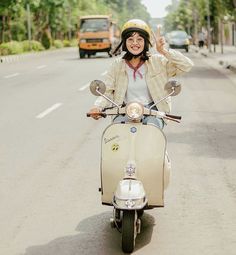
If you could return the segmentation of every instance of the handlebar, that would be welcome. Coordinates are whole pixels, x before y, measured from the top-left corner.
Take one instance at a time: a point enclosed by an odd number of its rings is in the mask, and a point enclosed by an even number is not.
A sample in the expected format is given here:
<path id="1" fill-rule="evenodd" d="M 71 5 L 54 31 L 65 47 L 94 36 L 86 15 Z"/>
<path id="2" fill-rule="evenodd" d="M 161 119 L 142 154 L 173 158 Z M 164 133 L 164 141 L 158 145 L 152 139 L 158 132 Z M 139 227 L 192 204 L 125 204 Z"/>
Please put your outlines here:
<path id="1" fill-rule="evenodd" d="M 160 118 L 166 119 L 180 123 L 180 121 L 182 117 L 177 115 L 168 114 L 164 112 L 152 110 L 150 112 L 148 108 L 146 111 L 146 113 L 144 113 L 144 116 L 148 116 L 148 115 L 152 116 L 156 116 Z M 100 116 L 104 118 L 111 115 L 112 116 L 118 115 L 122 114 L 121 115 L 125 114 L 125 108 L 121 107 L 123 108 L 115 109 L 109 109 L 109 108 L 105 110 L 106 112 L 103 111 L 101 112 L 87 113 L 87 117 Z"/>
<path id="2" fill-rule="evenodd" d="M 181 120 L 183 118 L 180 116 L 176 115 L 166 114 L 166 116 L 171 118 Z"/>
<path id="3" fill-rule="evenodd" d="M 88 116 L 86 117 L 91 117 L 93 115 L 102 116 L 100 117 L 106 118 L 107 116 L 107 114 L 102 112 L 100 113 L 96 113 L 98 112 L 94 113 L 89 113 L 85 114 Z"/>

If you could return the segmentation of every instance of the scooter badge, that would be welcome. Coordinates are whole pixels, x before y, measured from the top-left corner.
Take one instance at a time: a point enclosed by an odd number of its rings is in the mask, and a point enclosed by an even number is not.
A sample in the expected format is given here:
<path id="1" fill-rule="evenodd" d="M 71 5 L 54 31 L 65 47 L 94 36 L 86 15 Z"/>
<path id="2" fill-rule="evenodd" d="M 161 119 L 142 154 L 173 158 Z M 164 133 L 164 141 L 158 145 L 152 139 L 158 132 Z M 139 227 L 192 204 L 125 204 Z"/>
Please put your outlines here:
<path id="1" fill-rule="evenodd" d="M 131 127 L 130 130 L 133 134 L 134 133 L 137 131 L 137 128 L 135 127 Z"/>
<path id="2" fill-rule="evenodd" d="M 118 151 L 119 147 L 120 146 L 116 143 L 112 145 L 112 151 L 115 151 L 113 152 Z"/>

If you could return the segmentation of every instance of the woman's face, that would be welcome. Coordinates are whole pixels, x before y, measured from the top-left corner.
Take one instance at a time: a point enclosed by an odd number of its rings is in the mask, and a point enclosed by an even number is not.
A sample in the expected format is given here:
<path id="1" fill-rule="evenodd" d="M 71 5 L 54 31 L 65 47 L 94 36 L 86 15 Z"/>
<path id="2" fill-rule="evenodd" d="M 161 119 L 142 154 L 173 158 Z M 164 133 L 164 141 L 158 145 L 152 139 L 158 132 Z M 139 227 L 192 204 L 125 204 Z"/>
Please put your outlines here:
<path id="1" fill-rule="evenodd" d="M 140 54 L 144 49 L 144 45 L 145 43 L 144 38 L 140 36 L 137 32 L 134 32 L 130 37 L 126 39 L 126 46 L 128 50 L 131 54 L 136 55 Z"/>

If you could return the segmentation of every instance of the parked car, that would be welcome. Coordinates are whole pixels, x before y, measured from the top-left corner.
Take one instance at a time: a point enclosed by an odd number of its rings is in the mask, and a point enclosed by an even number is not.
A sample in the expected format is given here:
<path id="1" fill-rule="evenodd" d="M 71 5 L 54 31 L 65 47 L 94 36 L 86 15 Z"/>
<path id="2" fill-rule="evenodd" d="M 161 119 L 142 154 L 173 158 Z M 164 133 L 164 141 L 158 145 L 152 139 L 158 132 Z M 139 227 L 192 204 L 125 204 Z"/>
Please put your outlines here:
<path id="1" fill-rule="evenodd" d="M 170 31 L 172 32 L 168 33 L 168 37 L 167 41 L 169 45 L 170 48 L 177 49 L 185 49 L 187 53 L 189 51 L 189 47 L 191 35 L 190 37 L 185 31 L 179 30 L 175 30 L 177 31 Z"/>

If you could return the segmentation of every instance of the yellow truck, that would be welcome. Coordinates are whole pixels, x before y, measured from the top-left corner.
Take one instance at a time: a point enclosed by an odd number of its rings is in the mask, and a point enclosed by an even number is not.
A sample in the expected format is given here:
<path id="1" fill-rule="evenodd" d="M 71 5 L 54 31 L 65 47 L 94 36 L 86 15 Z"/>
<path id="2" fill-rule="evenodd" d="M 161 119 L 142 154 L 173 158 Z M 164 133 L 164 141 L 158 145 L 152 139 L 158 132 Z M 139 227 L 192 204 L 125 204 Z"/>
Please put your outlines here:
<path id="1" fill-rule="evenodd" d="M 90 15 L 88 16 L 81 16 L 79 21 L 78 42 L 79 52 L 80 58 L 85 58 L 86 54 L 89 57 L 96 54 L 98 52 L 107 52 L 111 58 L 111 51 L 118 45 L 120 38 L 120 30 L 116 23 L 112 20 L 110 15 Z"/>

